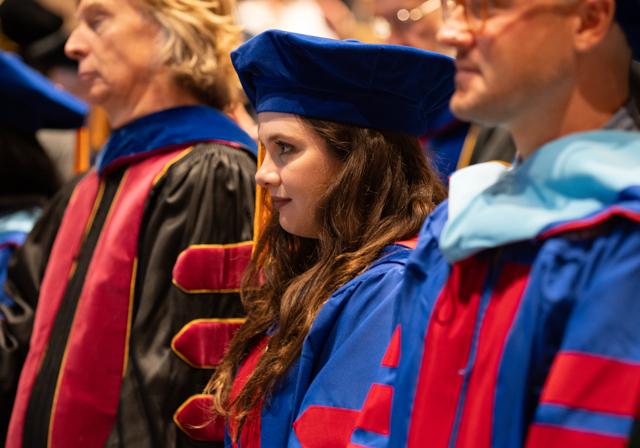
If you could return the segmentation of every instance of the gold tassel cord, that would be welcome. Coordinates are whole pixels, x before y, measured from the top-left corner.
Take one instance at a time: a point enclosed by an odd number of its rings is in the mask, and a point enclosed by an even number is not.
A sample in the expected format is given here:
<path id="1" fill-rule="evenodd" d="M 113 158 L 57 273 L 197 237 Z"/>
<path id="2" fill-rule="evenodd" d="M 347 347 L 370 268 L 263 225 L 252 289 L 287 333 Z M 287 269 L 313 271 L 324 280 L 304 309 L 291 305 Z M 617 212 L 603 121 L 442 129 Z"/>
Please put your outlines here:
<path id="1" fill-rule="evenodd" d="M 257 184 L 256 185 L 255 212 L 254 217 L 253 232 L 254 250 L 263 230 L 267 224 L 270 218 L 270 211 L 271 209 L 270 198 L 266 189 Z M 257 169 L 260 168 L 265 156 L 266 151 L 262 142 L 258 142 L 258 150 Z"/>

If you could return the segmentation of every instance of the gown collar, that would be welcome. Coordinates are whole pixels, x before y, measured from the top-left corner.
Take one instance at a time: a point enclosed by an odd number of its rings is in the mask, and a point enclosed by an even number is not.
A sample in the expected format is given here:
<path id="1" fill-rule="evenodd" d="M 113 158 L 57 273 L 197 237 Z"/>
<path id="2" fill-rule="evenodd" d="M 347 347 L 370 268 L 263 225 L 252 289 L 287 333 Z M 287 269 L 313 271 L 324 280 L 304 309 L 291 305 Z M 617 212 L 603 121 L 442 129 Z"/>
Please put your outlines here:
<path id="1" fill-rule="evenodd" d="M 483 250 L 538 237 L 575 220 L 587 220 L 615 206 L 624 207 L 631 203 L 635 213 L 639 216 L 640 192 L 640 133 L 617 131 L 595 131 L 575 134 L 556 140 L 542 147 L 524 161 L 509 168 L 493 162 L 471 166 L 455 173 L 450 180 L 449 217 L 440 238 L 440 249 L 449 262 L 459 261 Z"/>
<path id="2" fill-rule="evenodd" d="M 98 172 L 102 174 L 107 170 L 157 151 L 189 146 L 194 143 L 210 141 L 224 142 L 237 147 L 257 156 L 257 146 L 250 136 L 224 114 L 215 109 L 202 105 L 182 106 L 153 113 L 137 119 L 113 131 L 108 141 L 100 152 L 96 164 Z"/>

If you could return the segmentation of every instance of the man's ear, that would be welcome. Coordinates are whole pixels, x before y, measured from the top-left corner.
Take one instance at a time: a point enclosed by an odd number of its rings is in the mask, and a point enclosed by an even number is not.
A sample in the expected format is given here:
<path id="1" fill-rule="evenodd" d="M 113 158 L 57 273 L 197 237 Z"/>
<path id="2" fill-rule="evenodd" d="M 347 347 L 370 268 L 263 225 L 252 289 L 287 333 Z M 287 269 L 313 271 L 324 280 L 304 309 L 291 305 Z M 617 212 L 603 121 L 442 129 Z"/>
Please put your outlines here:
<path id="1" fill-rule="evenodd" d="M 580 52 L 588 52 L 603 42 L 610 31 L 615 18 L 615 12 L 616 4 L 615 0 L 582 0 L 577 8 L 577 23 L 574 35 L 574 42 L 576 50 Z"/>

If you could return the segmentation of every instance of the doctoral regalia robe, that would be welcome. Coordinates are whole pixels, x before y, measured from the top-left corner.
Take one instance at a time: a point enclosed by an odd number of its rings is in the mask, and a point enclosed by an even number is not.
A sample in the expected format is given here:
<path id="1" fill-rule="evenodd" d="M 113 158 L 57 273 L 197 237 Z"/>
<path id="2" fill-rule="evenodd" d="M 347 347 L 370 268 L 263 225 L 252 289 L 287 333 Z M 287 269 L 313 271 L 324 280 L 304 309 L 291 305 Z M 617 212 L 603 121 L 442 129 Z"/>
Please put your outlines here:
<path id="1" fill-rule="evenodd" d="M 226 116 L 206 106 L 184 106 L 144 116 L 114 131 L 95 165 L 73 188 L 68 188 L 56 198 L 19 253 L 9 276 L 9 289 L 21 303 L 37 307 L 29 351 L 22 371 L 8 435 L 8 447 L 31 446 L 71 447 L 90 446 L 194 446 L 194 439 L 222 441 L 222 427 L 192 425 L 198 418 L 201 392 L 233 331 L 241 324 L 243 312 L 238 293 L 240 275 L 250 257 L 254 197 L 255 145 L 251 138 Z"/>
<path id="2" fill-rule="evenodd" d="M 304 341 L 300 357 L 258 410 L 251 415 L 243 426 L 239 442 L 233 445 L 227 437 L 227 445 L 244 448 L 269 447 L 347 447 L 352 439 L 355 443 L 371 429 L 388 433 L 391 398 L 388 385 L 374 384 L 383 372 L 395 367 L 397 360 L 394 343 L 388 350 L 393 334 L 393 315 L 394 303 L 407 259 L 413 242 L 388 246 L 382 255 L 367 270 L 338 289 L 322 307 Z M 268 341 L 267 335 L 251 352 L 239 370 L 231 395 L 236 395 L 255 367 Z M 231 424 L 231 434 L 236 429 Z"/>
<path id="3" fill-rule="evenodd" d="M 394 391 L 391 438 L 383 442 L 391 446 L 508 448 L 518 446 L 547 448 L 575 446 L 625 447 L 640 403 L 640 255 L 640 136 L 636 132 L 599 131 L 568 136 L 548 144 L 508 171 L 494 164 L 472 166 L 453 175 L 449 199 L 425 223 L 417 246 L 408 263 L 396 315 L 401 334 L 400 365 L 388 380 Z"/>

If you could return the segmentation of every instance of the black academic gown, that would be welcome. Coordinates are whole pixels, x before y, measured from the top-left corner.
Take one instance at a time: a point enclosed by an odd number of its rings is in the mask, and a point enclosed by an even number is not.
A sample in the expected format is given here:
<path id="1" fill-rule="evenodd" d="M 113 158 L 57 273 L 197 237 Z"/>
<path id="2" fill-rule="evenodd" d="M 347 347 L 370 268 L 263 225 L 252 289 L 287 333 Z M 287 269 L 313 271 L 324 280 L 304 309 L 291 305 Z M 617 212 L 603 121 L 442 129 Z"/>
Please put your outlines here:
<path id="1" fill-rule="evenodd" d="M 3 384 L 13 383 L 25 353 L 33 308 L 37 305 L 30 351 L 23 369 L 8 434 L 8 446 L 164 446 L 200 446 L 193 437 L 210 440 L 222 437 L 221 429 L 195 432 L 184 422 L 193 421 L 193 398 L 197 398 L 212 373 L 211 368 L 244 315 L 237 290 L 239 275 L 250 254 L 254 197 L 255 149 L 250 138 L 215 110 L 199 106 L 169 110 L 149 116 L 115 131 L 97 169 L 90 172 L 74 187 L 68 187 L 57 196 L 15 258 L 10 272 L 8 288 L 23 310 L 23 320 L 3 328 L 3 337 L 12 336 L 17 342 L 11 365 L 2 363 Z"/>

